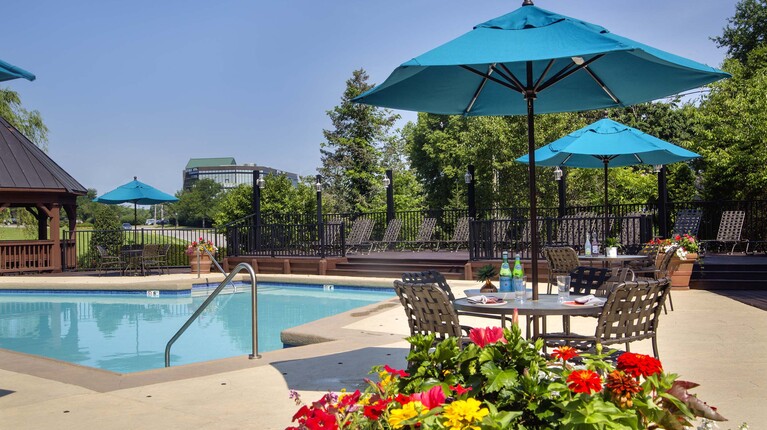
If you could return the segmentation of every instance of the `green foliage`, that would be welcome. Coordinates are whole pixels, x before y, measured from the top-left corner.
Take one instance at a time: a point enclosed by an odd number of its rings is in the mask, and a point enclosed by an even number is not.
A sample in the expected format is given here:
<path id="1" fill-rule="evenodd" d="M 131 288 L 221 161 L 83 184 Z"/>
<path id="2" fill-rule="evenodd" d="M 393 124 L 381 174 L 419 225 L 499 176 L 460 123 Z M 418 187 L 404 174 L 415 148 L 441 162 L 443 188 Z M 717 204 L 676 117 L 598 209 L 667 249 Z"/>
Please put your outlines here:
<path id="1" fill-rule="evenodd" d="M 352 99 L 373 87 L 367 81 L 369 76 L 363 69 L 353 71 L 352 78 L 346 81 L 346 88 L 339 105 L 327 112 L 333 126 L 333 130 L 323 130 L 325 141 L 320 144 L 322 166 L 319 170 L 324 182 L 326 194 L 330 196 L 328 208 L 333 212 L 345 212 L 370 211 L 374 209 L 376 196 L 382 192 L 381 181 L 383 177 L 384 169 L 381 165 L 382 152 L 385 147 L 396 152 L 395 137 L 390 131 L 399 116 L 386 109 L 360 104 L 352 103 Z"/>
<path id="2" fill-rule="evenodd" d="M 485 281 L 489 279 L 494 279 L 496 275 L 495 267 L 489 264 L 479 268 L 477 272 L 477 281 Z"/>
<path id="3" fill-rule="evenodd" d="M 303 178 L 297 186 L 293 186 L 291 181 L 284 175 L 270 175 L 265 178 L 265 185 L 261 192 L 261 212 L 285 215 L 312 213 L 316 213 L 316 193 L 312 186 L 312 177 Z M 243 185 L 222 194 L 219 199 L 214 217 L 216 225 L 221 226 L 240 219 L 252 214 L 252 198 L 253 188 L 249 185 Z"/>
<path id="4" fill-rule="evenodd" d="M 89 249 L 94 249 L 98 245 L 104 246 L 109 252 L 116 253 L 123 243 L 122 227 L 117 208 L 113 205 L 106 205 L 100 204 L 95 207 L 94 216 L 94 232 L 91 238 Z"/>
<path id="5" fill-rule="evenodd" d="M 212 220 L 216 211 L 217 200 L 222 189 L 221 185 L 210 179 L 201 179 L 194 183 L 191 189 L 178 192 L 176 196 L 179 200 L 170 209 L 183 224 L 188 225 L 201 225 L 204 229 L 206 226 L 206 221 Z"/>
<path id="6" fill-rule="evenodd" d="M 43 122 L 41 114 L 36 110 L 29 111 L 23 108 L 20 97 L 17 92 L 7 89 L 0 88 L 0 115 L 16 128 L 31 141 L 46 152 L 48 140 L 47 140 L 48 129 Z"/>
<path id="7" fill-rule="evenodd" d="M 88 188 L 86 194 L 82 196 L 78 196 L 76 200 L 77 210 L 77 219 L 78 219 L 84 222 L 93 222 L 95 218 L 96 207 L 103 205 L 92 201 L 97 197 L 97 193 L 96 189 Z"/>
<path id="8" fill-rule="evenodd" d="M 723 30 L 722 36 L 711 38 L 717 43 L 718 47 L 727 47 L 728 56 L 745 64 L 750 53 L 763 45 L 767 42 L 767 0 L 742 0 L 737 3 L 735 16 L 728 18 L 728 24 Z"/>

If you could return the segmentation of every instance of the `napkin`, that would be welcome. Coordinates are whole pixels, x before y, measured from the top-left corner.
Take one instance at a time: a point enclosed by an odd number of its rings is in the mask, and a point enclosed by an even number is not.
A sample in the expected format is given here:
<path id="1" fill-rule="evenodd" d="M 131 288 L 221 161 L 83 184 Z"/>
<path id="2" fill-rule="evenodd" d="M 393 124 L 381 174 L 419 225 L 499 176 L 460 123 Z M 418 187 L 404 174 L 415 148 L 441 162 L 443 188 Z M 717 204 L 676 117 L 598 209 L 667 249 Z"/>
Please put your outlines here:
<path id="1" fill-rule="evenodd" d="M 596 305 L 604 303 L 605 300 L 601 298 L 598 298 L 593 295 L 587 295 L 585 296 L 579 297 L 573 300 L 578 304 L 591 305 Z"/>
<path id="2" fill-rule="evenodd" d="M 490 304 L 501 303 L 502 299 L 496 297 L 480 295 L 481 296 L 476 296 L 467 298 L 467 302 L 474 304 Z"/>

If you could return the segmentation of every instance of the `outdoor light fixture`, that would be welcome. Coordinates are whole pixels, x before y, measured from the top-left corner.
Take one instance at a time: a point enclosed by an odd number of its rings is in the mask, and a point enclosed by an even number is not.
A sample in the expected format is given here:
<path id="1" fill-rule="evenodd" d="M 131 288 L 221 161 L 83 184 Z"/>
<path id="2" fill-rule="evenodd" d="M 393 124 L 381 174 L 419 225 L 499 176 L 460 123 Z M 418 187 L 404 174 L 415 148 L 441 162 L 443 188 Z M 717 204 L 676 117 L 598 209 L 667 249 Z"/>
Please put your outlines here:
<path id="1" fill-rule="evenodd" d="M 256 184 L 259 189 L 263 189 L 265 186 L 265 180 L 262 178 L 264 177 L 259 176 L 256 182 Z"/>
<path id="2" fill-rule="evenodd" d="M 316 183 L 314 185 L 317 192 L 322 192 L 322 184 L 319 179 L 318 179 Z"/>
<path id="3" fill-rule="evenodd" d="M 383 181 L 382 181 L 385 188 L 388 188 L 390 186 L 391 182 L 391 181 L 388 176 L 384 176 Z"/>
<path id="4" fill-rule="evenodd" d="M 466 184 L 470 184 L 472 182 L 473 178 L 472 174 L 468 172 L 466 172 L 464 176 L 465 182 Z"/>
<path id="5" fill-rule="evenodd" d="M 557 182 L 558 181 L 562 180 L 563 174 L 563 173 L 559 166 L 556 166 L 553 172 L 554 174 L 554 178 Z"/>
<path id="6" fill-rule="evenodd" d="M 661 172 L 663 166 L 661 165 L 654 165 L 653 168 L 653 172 L 656 173 L 656 174 Z"/>

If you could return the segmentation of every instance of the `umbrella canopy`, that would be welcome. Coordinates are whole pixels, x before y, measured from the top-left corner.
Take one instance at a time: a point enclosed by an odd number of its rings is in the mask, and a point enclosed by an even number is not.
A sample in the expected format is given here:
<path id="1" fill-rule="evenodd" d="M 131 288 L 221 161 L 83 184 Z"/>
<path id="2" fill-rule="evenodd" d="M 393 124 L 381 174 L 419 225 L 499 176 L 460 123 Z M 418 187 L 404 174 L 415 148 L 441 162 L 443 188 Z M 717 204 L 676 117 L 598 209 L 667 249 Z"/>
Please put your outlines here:
<path id="1" fill-rule="evenodd" d="M 700 157 L 700 155 L 618 122 L 605 118 L 580 129 L 536 150 L 534 155 L 536 166 L 563 166 L 587 168 L 604 168 L 604 210 L 605 218 L 603 239 L 608 238 L 608 209 L 607 168 L 641 164 L 660 165 L 689 160 Z M 531 159 L 528 154 L 517 158 L 516 161 L 529 164 Z"/>
<path id="2" fill-rule="evenodd" d="M 134 175 L 134 180 L 96 198 L 94 202 L 109 204 L 134 203 L 134 225 L 137 221 L 136 210 L 136 204 L 148 205 L 179 201 L 176 197 L 163 192 L 151 186 L 140 182 Z"/>
<path id="3" fill-rule="evenodd" d="M 508 14 L 478 25 L 470 32 L 400 65 L 383 83 L 353 100 L 358 102 L 384 107 L 442 114 L 477 115 L 503 115 L 526 114 L 528 123 L 528 149 L 531 163 L 535 165 L 534 113 L 561 112 L 623 106 L 656 99 L 697 87 L 730 76 L 720 70 L 668 53 L 611 33 L 602 27 L 538 8 L 529 0 L 525 0 L 522 7 Z M 529 177 L 531 229 L 537 231 L 537 215 L 534 168 L 530 165 Z M 532 282 L 537 282 L 537 258 L 532 258 Z M 532 238 L 531 255 L 538 255 L 537 237 Z M 537 289 L 533 288 L 533 296 L 537 299 Z"/>
<path id="4" fill-rule="evenodd" d="M 0 60 L 0 82 L 19 78 L 23 78 L 32 81 L 36 79 L 35 75 L 20 68 Z"/>

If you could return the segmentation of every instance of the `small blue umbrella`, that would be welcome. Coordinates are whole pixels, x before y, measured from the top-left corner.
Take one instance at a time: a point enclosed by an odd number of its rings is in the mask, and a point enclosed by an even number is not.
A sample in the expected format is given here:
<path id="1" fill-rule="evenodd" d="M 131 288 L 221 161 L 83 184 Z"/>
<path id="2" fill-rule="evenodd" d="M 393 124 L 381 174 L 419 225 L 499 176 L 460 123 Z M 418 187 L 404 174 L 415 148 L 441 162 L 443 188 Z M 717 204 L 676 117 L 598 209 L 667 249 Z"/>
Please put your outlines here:
<path id="1" fill-rule="evenodd" d="M 654 165 L 669 164 L 701 157 L 700 155 L 618 122 L 605 118 L 573 132 L 555 141 L 536 150 L 534 154 L 535 164 L 541 166 L 551 166 L 593 168 L 604 168 L 605 225 L 605 239 L 608 227 L 607 217 L 608 207 L 608 167 L 628 166 L 641 164 Z M 530 161 L 529 153 L 515 160 L 529 165 Z"/>
<path id="2" fill-rule="evenodd" d="M 23 78 L 32 81 L 36 79 L 35 75 L 27 71 L 15 66 L 0 60 L 0 82 L 19 78 Z"/>
<path id="3" fill-rule="evenodd" d="M 96 198 L 92 201 L 107 204 L 134 203 L 134 225 L 137 221 L 136 204 L 148 205 L 179 201 L 176 197 L 163 192 L 151 186 L 140 182 L 134 175 L 134 180 Z"/>
<path id="4" fill-rule="evenodd" d="M 378 106 L 439 114 L 474 115 L 507 115 L 526 114 L 528 126 L 528 152 L 534 154 L 536 148 L 534 136 L 534 114 L 586 110 L 625 106 L 661 98 L 710 83 L 729 76 L 725 72 L 611 33 L 603 27 L 538 8 L 529 0 L 524 0 L 522 7 L 510 13 L 477 25 L 472 31 L 402 64 L 381 84 L 355 98 L 356 102 Z M 529 183 L 531 228 L 535 231 L 537 222 L 535 173 L 532 166 L 529 170 Z M 532 278 L 537 279 L 537 259 L 532 258 Z M 531 246 L 532 255 L 537 255 L 538 243 L 534 235 Z M 537 300 L 537 289 L 533 289 L 533 298 Z"/>

